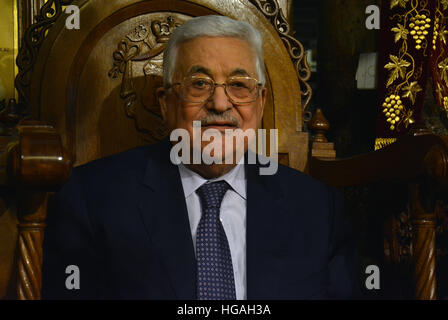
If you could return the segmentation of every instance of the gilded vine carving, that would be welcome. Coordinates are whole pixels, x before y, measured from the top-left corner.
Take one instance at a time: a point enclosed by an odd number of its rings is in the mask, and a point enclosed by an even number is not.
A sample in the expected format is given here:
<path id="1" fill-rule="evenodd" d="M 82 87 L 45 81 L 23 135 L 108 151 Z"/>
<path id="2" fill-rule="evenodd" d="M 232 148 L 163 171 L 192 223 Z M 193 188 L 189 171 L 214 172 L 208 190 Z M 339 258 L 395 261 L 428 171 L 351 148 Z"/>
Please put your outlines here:
<path id="1" fill-rule="evenodd" d="M 423 94 L 422 89 L 418 82 L 421 75 L 421 66 L 418 65 L 415 58 L 409 49 L 413 47 L 417 52 L 421 51 L 424 57 L 428 55 L 427 51 L 429 40 L 429 33 L 433 22 L 430 16 L 426 1 L 392 0 L 390 4 L 391 9 L 396 8 L 407 8 L 405 14 L 394 14 L 390 19 L 397 22 L 391 30 L 394 34 L 394 42 L 401 45 L 397 53 L 389 55 L 389 62 L 383 67 L 390 72 L 386 84 L 387 92 L 386 97 L 382 104 L 382 109 L 391 132 L 397 130 L 402 123 L 407 129 L 410 124 L 415 123 L 413 111 L 408 106 L 414 106 L 418 94 Z M 406 104 L 402 103 L 404 99 L 408 99 L 410 103 Z"/>
<path id="2" fill-rule="evenodd" d="M 437 97 L 439 104 L 443 106 L 444 110 L 448 115 L 448 97 L 446 94 L 446 89 L 448 86 L 448 61 L 446 47 L 447 49 L 448 35 L 447 25 L 448 17 L 445 16 L 444 11 L 448 9 L 448 0 L 440 0 L 437 4 L 435 16 L 436 16 L 432 41 L 434 53 L 437 52 L 437 57 L 434 57 L 434 63 L 436 67 L 436 72 L 441 80 L 437 81 L 436 89 Z"/>

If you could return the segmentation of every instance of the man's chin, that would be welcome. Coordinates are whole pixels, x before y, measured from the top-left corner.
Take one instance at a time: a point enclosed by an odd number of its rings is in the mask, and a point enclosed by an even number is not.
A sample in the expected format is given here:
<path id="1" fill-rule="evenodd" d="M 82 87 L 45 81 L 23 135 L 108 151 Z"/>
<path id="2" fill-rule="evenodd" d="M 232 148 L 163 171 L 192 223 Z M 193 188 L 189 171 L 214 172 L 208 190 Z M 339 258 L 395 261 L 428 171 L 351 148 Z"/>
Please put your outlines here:
<path id="1" fill-rule="evenodd" d="M 217 148 L 217 144 L 212 145 L 210 144 L 204 144 L 201 149 L 201 163 L 208 164 L 237 164 L 245 153 L 246 149 L 243 145 L 237 148 L 233 145 L 229 144 L 231 149 L 226 151 L 226 144 L 221 142 Z"/>

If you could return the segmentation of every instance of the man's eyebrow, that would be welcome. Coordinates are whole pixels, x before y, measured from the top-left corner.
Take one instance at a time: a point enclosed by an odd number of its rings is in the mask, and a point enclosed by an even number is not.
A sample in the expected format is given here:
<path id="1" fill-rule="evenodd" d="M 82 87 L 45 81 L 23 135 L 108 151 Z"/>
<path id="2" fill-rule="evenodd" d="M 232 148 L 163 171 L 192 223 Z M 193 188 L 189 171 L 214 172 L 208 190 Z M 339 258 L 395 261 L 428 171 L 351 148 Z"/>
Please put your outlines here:
<path id="1" fill-rule="evenodd" d="M 187 74 L 190 75 L 197 73 L 202 73 L 208 75 L 210 77 L 212 77 L 212 73 L 211 70 L 203 66 L 199 65 L 193 65 L 189 70 Z"/>
<path id="2" fill-rule="evenodd" d="M 250 76 L 250 75 L 245 69 L 239 68 L 234 69 L 231 73 L 230 76 Z"/>
<path id="3" fill-rule="evenodd" d="M 201 73 L 205 74 L 213 79 L 212 72 L 210 69 L 200 65 L 195 65 L 191 67 L 188 72 L 187 75 L 193 75 L 191 74 Z M 249 72 L 242 68 L 236 68 L 228 75 L 231 76 L 250 76 Z"/>

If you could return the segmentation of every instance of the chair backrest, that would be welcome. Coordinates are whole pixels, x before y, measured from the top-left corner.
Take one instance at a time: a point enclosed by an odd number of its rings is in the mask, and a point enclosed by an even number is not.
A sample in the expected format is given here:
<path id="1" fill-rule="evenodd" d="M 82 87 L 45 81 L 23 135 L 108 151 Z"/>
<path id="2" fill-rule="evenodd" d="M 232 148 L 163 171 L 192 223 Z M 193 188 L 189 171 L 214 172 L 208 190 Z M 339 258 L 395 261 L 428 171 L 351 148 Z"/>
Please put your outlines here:
<path id="1" fill-rule="evenodd" d="M 279 129 L 279 144 L 280 161 L 298 169 L 304 169 L 307 157 L 308 135 L 303 130 L 301 84 L 310 97 L 310 90 L 303 79 L 309 76 L 302 45 L 289 35 L 289 27 L 276 1 L 270 1 L 270 7 L 257 1 L 172 1 L 154 0 L 150 1 L 124 0 L 111 2 L 106 6 L 100 1 L 79 1 L 80 11 L 80 30 L 71 30 L 66 28 L 64 19 L 59 19 L 51 28 L 39 52 L 31 82 L 30 103 L 34 115 L 55 126 L 62 136 L 64 144 L 72 153 L 75 159 L 75 166 L 137 146 L 160 140 L 168 134 L 160 119 L 160 109 L 153 90 L 161 84 L 163 50 L 170 33 L 179 25 L 194 16 L 213 14 L 225 15 L 235 19 L 248 21 L 263 34 L 268 95 L 263 127 Z"/>
<path id="2" fill-rule="evenodd" d="M 43 5 L 39 21 L 29 27 L 25 34 L 18 61 L 20 71 L 15 83 L 32 118 L 54 126 L 55 131 L 40 124 L 26 124 L 21 131 L 32 132 L 26 137 L 27 143 L 21 140 L 14 154 L 19 156 L 25 145 L 30 145 L 28 161 L 44 161 L 66 157 L 53 134 L 58 133 L 75 166 L 137 146 L 153 143 L 164 138 L 167 134 L 160 117 L 160 108 L 153 92 L 161 83 L 163 52 L 167 39 L 175 28 L 192 17 L 211 14 L 225 15 L 235 19 L 247 21 L 260 31 L 263 36 L 268 94 L 263 123 L 265 129 L 278 128 L 279 162 L 303 170 L 308 158 L 308 133 L 304 131 L 303 120 L 304 109 L 311 98 L 311 88 L 306 82 L 310 76 L 303 46 L 290 35 L 290 27 L 279 5 L 289 1 L 209 0 L 130 0 L 108 1 L 106 6 L 100 0 L 50 0 Z M 26 201 L 39 201 L 21 212 L 0 216 L 9 223 L 1 224 L 0 235 L 14 240 L 0 243 L 0 257 L 5 257 L 0 274 L 0 297 L 11 297 L 11 291 L 17 290 L 17 296 L 22 299 L 40 298 L 42 240 L 47 196 L 32 196 L 26 196 Z M 66 28 L 67 15 L 63 12 L 64 6 L 75 4 L 80 10 L 80 30 Z M 39 148 L 44 142 L 43 130 L 52 140 L 52 155 L 46 158 Z M 27 187 L 23 163 L 18 160 L 21 165 L 14 166 L 14 174 L 21 177 L 22 186 Z M 55 181 L 66 175 L 65 167 L 50 172 Z M 47 172 L 51 166 L 44 164 L 41 172 Z M 36 182 L 38 177 L 34 175 L 32 181 Z M 14 226 L 19 222 L 19 230 Z M 30 139 L 39 141 L 33 144 Z"/>

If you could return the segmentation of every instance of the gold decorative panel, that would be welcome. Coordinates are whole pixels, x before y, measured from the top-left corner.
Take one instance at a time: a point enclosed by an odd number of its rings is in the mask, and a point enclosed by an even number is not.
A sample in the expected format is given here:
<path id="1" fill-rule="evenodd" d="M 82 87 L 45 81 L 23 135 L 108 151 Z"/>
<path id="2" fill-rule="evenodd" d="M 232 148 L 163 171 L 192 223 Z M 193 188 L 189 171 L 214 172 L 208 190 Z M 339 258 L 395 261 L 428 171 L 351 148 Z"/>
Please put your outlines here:
<path id="1" fill-rule="evenodd" d="M 0 6 L 2 9 L 0 12 L 0 102 L 4 99 L 7 101 L 12 98 L 16 97 L 14 86 L 14 78 L 17 72 L 15 64 L 15 58 L 17 54 L 18 43 L 17 38 L 17 6 L 16 1 L 6 0 L 0 0 Z"/>

